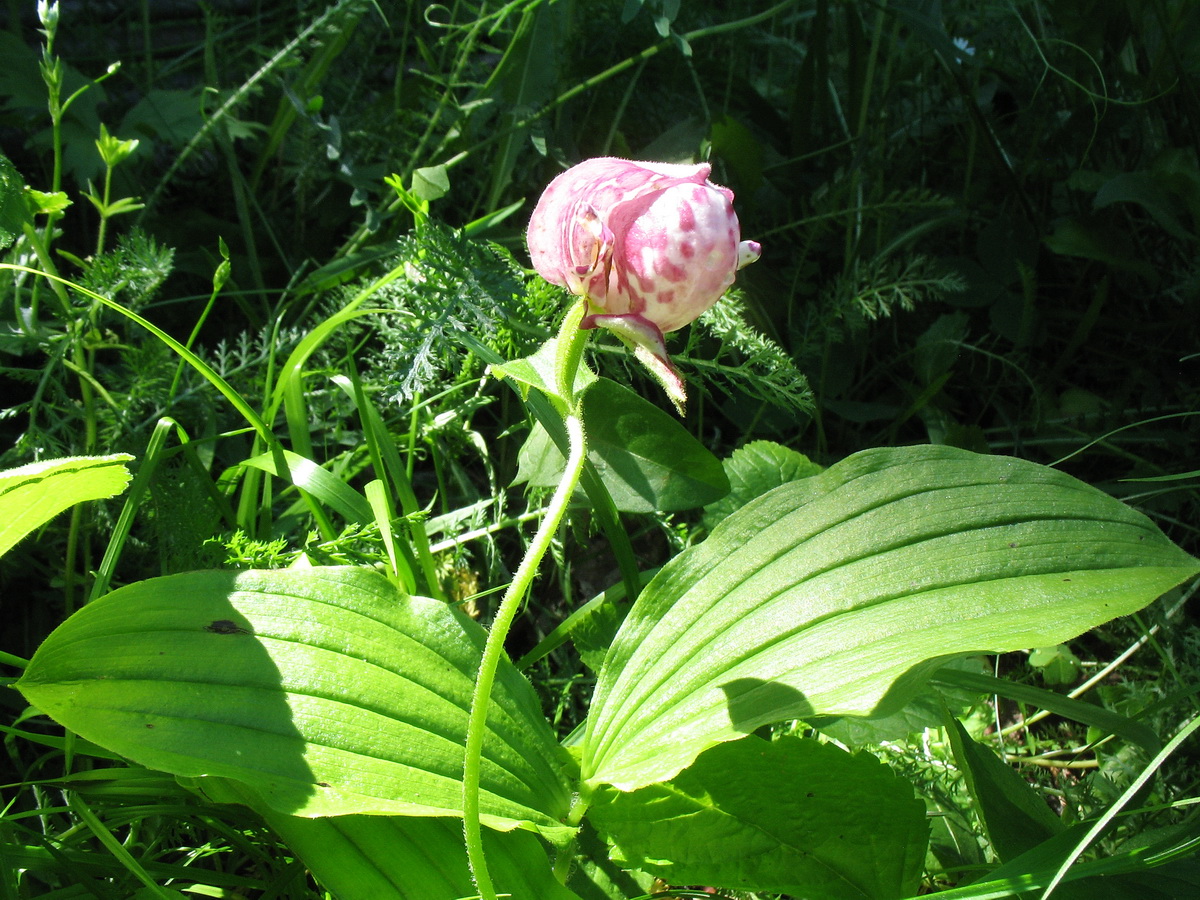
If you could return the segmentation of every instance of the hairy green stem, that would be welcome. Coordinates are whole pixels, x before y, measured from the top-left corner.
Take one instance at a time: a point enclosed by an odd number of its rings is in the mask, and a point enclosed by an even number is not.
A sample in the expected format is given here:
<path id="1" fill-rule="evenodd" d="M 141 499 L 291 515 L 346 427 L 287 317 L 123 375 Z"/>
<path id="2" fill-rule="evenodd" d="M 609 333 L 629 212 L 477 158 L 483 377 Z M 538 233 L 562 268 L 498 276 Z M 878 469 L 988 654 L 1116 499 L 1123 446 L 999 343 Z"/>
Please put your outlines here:
<path id="1" fill-rule="evenodd" d="M 474 690 L 467 731 L 463 779 L 464 830 L 468 861 L 481 900 L 496 900 L 496 893 L 486 863 L 480 818 L 480 789 L 483 745 L 491 694 L 509 630 L 561 522 L 582 473 L 587 456 L 586 439 L 578 401 L 574 397 L 572 387 L 588 332 L 578 329 L 585 305 L 579 302 L 566 316 L 559 333 L 555 388 L 565 401 L 564 417 L 569 447 L 566 470 L 546 509 L 545 516 L 500 603 L 486 641 Z"/>

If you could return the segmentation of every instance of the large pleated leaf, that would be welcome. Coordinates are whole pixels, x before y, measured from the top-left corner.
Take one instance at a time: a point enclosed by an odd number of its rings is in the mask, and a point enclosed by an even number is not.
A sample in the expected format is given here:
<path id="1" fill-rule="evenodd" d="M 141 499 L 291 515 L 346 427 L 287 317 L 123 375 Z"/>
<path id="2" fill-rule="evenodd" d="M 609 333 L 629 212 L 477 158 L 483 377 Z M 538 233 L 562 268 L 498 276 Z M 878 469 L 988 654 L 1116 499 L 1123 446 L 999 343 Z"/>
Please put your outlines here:
<path id="1" fill-rule="evenodd" d="M 320 818 L 301 818 L 261 808 L 256 795 L 237 782 L 221 778 L 204 778 L 202 793 L 216 802 L 239 803 L 256 807 L 266 821 L 324 887 L 339 900 L 451 900 L 475 894 L 464 845 L 462 820 L 440 817 L 382 816 L 351 815 Z M 545 900 L 579 900 L 554 878 L 546 844 L 527 831 L 499 832 L 485 828 L 483 838 L 490 869 L 499 890 L 514 896 Z"/>
<path id="2" fill-rule="evenodd" d="M 346 816 L 333 818 L 307 819 L 268 814 L 267 821 L 316 877 L 339 900 L 453 900 L 477 895 L 467 864 L 461 819 L 383 816 Z M 513 897 L 541 900 L 578 900 L 576 895 L 554 879 L 546 849 L 535 835 L 521 831 L 502 833 L 486 829 L 483 838 L 490 870 L 498 891 Z"/>
<path id="3" fill-rule="evenodd" d="M 1055 645 L 1116 616 L 1133 612 L 1200 570 L 1200 562 L 1178 548 L 1144 515 L 1065 474 L 1016 459 L 978 455 L 945 446 L 873 450 L 854 455 L 820 474 L 776 488 L 728 517 L 706 541 L 675 558 L 643 591 L 613 643 L 597 686 L 585 740 L 583 775 L 589 783 L 609 783 L 625 791 L 670 778 L 709 746 L 741 736 L 768 722 L 819 715 L 878 715 L 897 709 L 942 660 L 959 655 Z"/>
<path id="4" fill-rule="evenodd" d="M 144 765 L 183 776 L 223 776 L 245 784 L 278 812 L 308 816 L 354 814 L 461 815 L 461 776 L 467 713 L 485 634 L 480 626 L 449 606 L 426 598 L 402 596 L 380 573 L 360 568 L 333 567 L 302 570 L 192 573 L 144 581 L 118 590 L 81 609 L 48 637 L 17 684 L 30 703 L 85 738 Z M 569 762 L 546 722 L 530 684 L 507 663 L 501 669 L 489 715 L 482 774 L 484 821 L 502 829 L 521 824 L 558 836 L 570 797 Z"/>

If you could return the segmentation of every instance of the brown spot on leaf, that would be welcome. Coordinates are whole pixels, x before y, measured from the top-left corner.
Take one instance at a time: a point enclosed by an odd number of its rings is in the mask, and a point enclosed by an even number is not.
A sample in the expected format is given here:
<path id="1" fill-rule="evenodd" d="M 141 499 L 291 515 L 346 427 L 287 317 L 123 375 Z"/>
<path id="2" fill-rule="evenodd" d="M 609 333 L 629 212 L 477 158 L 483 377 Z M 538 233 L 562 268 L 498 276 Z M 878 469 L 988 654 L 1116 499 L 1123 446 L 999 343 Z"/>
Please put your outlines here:
<path id="1" fill-rule="evenodd" d="M 234 634 L 250 634 L 251 632 L 231 620 L 221 619 L 223 620 L 216 620 L 205 626 L 205 630 L 212 633 L 225 635 Z"/>

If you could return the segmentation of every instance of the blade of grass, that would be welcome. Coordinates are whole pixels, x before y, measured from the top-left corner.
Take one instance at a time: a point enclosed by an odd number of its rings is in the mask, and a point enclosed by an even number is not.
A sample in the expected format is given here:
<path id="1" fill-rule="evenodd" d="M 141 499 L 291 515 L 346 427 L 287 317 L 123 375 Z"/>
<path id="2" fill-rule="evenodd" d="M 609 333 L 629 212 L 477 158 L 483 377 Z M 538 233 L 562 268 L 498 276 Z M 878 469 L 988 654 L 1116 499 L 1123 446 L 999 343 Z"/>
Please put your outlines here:
<path id="1" fill-rule="evenodd" d="M 428 595 L 437 599 L 445 600 L 431 550 L 424 520 L 424 512 L 413 490 L 406 465 L 402 460 L 377 408 L 366 395 L 355 369 L 351 366 L 350 378 L 339 374 L 331 380 L 353 400 L 361 418 L 364 436 L 375 472 L 391 488 L 399 502 L 399 508 L 409 523 L 410 539 L 417 557 Z M 395 502 L 389 496 L 389 505 L 395 509 Z"/>
<path id="2" fill-rule="evenodd" d="M 178 892 L 161 887 L 145 870 L 90 809 L 77 794 L 71 792 L 68 796 L 68 804 L 72 810 L 113 856 L 139 881 L 144 885 L 151 894 L 165 900 L 178 900 L 181 896 Z"/>

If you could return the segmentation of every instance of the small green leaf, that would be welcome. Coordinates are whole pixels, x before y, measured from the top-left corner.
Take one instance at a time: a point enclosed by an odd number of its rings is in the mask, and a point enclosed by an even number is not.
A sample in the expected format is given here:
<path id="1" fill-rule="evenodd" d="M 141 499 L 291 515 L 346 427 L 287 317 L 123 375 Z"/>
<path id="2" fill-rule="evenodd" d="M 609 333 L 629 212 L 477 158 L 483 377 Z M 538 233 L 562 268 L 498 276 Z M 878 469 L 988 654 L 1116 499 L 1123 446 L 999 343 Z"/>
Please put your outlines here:
<path id="1" fill-rule="evenodd" d="M 729 491 L 729 483 L 719 460 L 683 428 L 677 420 L 631 390 L 607 378 L 599 378 L 583 396 L 583 420 L 588 437 L 589 457 L 619 511 L 638 513 L 692 509 L 715 501 Z M 551 487 L 559 482 L 565 465 L 563 455 L 544 430 L 536 426 L 521 451 L 518 478 L 538 487 Z"/>
<path id="2" fill-rule="evenodd" d="M 576 370 L 569 397 L 563 396 L 557 387 L 558 337 L 547 340 L 533 355 L 488 367 L 489 373 L 498 378 L 509 378 L 516 383 L 523 397 L 528 397 L 531 386 L 537 389 L 565 409 L 571 407 L 576 399 L 596 382 L 597 376 L 581 361 Z"/>
<path id="3" fill-rule="evenodd" d="M 412 174 L 411 191 L 413 195 L 428 203 L 438 199 L 445 195 L 450 188 L 448 173 L 445 165 L 418 168 Z"/>
<path id="4" fill-rule="evenodd" d="M 34 214 L 48 214 L 61 212 L 68 208 L 72 203 L 65 192 L 44 192 L 29 188 L 25 192 L 30 211 Z"/>
<path id="5" fill-rule="evenodd" d="M 145 766 L 185 777 L 219 776 L 243 783 L 273 810 L 307 817 L 352 814 L 461 815 L 463 743 L 485 631 L 453 607 L 427 598 L 404 596 L 379 572 L 362 568 L 333 567 L 297 570 L 189 573 L 135 583 L 90 603 L 57 628 L 38 649 L 17 686 L 31 704 L 77 734 Z M 519 825 L 555 836 L 572 831 L 561 825 L 570 801 L 570 761 L 547 723 L 531 685 L 506 661 L 500 670 L 489 711 L 482 774 L 484 823 L 504 830 Z"/>
<path id="6" fill-rule="evenodd" d="M 720 521 L 750 501 L 781 485 L 820 473 L 824 469 L 803 454 L 771 441 L 762 440 L 752 442 L 735 450 L 723 464 L 730 486 L 729 494 L 705 508 L 704 523 L 711 530 Z"/>
<path id="7" fill-rule="evenodd" d="M 642 592 L 608 653 L 589 714 L 582 775 L 588 781 L 630 790 L 672 777 L 712 744 L 736 739 L 767 723 L 823 715 L 886 715 L 901 707 L 937 668 L 949 658 L 1056 644 L 1115 617 L 1135 611 L 1200 571 L 1200 562 L 1177 547 L 1144 515 L 1061 472 L 1011 458 L 979 455 L 946 446 L 865 450 L 814 476 L 783 485 L 731 514 L 705 541 L 673 559 Z"/>
<path id="8" fill-rule="evenodd" d="M 792 894 L 812 900 L 843 900 L 905 897 L 916 890 L 929 833 L 924 803 L 913 798 L 912 786 L 869 754 L 852 755 L 832 745 L 789 737 L 772 742 L 753 738 L 712 748 L 669 782 L 625 794 L 603 789 L 588 816 L 613 844 L 616 862 L 650 872 L 669 882 Z"/>
<path id="9" fill-rule="evenodd" d="M 131 476 L 125 464 L 135 458 L 127 454 L 114 454 L 107 456 L 65 458 L 33 463 L 0 473 L 0 555 L 4 554 L 21 539 L 61 512 L 78 503 L 115 496 L 126 489 Z"/>
<path id="10" fill-rule="evenodd" d="M 1064 643 L 1055 646 L 1034 649 L 1029 656 L 1029 665 L 1040 670 L 1044 682 L 1049 685 L 1064 685 L 1074 683 L 1080 675 L 1082 664 L 1078 657 Z"/>
<path id="11" fill-rule="evenodd" d="M 995 853 L 1003 861 L 1008 861 L 1050 839 L 1064 830 L 1063 824 L 1034 790 L 1010 765 L 1002 761 L 994 751 L 974 741 L 959 722 L 950 715 L 945 715 L 944 722 L 958 768 L 962 772 L 973 801 L 973 806 L 983 823 Z"/>
<path id="12" fill-rule="evenodd" d="M 21 233 L 24 225 L 30 221 L 29 212 L 24 199 L 24 183 L 18 171 L 4 155 L 0 153 L 0 250 L 9 247 Z"/>
<path id="13" fill-rule="evenodd" d="M 112 201 L 107 208 L 107 214 L 109 217 L 136 211 L 144 208 L 144 204 L 140 202 L 135 198 L 126 197 Z"/>
<path id="14" fill-rule="evenodd" d="M 110 134 L 102 122 L 99 127 L 100 136 L 95 142 L 98 151 L 103 161 L 108 168 L 114 168 L 130 156 L 136 149 L 140 142 L 136 139 L 122 140 Z"/>

